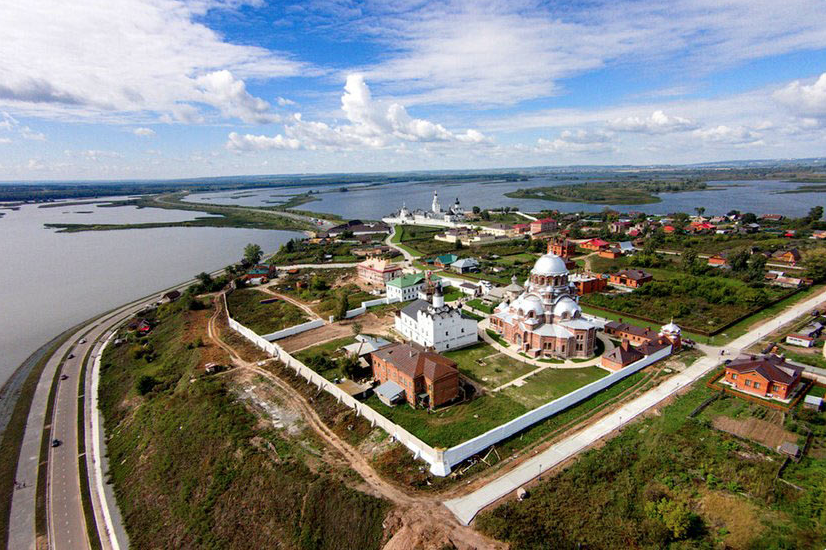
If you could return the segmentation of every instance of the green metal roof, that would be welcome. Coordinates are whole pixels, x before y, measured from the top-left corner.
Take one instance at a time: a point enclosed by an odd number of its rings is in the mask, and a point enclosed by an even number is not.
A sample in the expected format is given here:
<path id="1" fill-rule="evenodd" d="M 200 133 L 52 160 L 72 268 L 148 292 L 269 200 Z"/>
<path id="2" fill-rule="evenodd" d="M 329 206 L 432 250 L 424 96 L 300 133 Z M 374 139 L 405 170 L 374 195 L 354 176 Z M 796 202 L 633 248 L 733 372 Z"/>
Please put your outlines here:
<path id="1" fill-rule="evenodd" d="M 424 273 L 416 273 L 414 274 L 409 274 L 399 277 L 387 281 L 386 285 L 401 288 L 405 288 L 419 284 L 423 282 L 425 278 Z"/>

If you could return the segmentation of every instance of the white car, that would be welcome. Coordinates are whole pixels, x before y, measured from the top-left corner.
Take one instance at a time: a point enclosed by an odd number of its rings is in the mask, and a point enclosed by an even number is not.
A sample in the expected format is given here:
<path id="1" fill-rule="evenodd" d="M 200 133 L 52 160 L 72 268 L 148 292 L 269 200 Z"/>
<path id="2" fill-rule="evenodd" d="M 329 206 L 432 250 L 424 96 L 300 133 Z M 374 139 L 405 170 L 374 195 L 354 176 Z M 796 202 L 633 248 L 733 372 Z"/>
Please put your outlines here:
<path id="1" fill-rule="evenodd" d="M 79 341 L 79 344 L 84 344 L 88 341 L 84 338 Z"/>

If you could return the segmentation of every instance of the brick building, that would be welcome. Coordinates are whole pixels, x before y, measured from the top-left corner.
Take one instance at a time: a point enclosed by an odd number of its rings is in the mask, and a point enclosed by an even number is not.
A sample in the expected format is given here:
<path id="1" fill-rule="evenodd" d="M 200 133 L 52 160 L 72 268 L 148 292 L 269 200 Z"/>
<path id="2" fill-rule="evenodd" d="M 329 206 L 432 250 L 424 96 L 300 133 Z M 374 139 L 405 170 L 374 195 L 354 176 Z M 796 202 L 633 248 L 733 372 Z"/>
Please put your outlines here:
<path id="1" fill-rule="evenodd" d="M 385 288 L 386 282 L 402 275 L 402 270 L 400 266 L 383 259 L 373 258 L 369 258 L 357 265 L 357 272 L 359 279 L 368 284 L 374 285 L 380 288 Z"/>
<path id="2" fill-rule="evenodd" d="M 609 276 L 609 283 L 624 286 L 631 288 L 637 288 L 653 280 L 653 276 L 650 274 L 642 270 L 630 269 L 625 269 Z"/>
<path id="3" fill-rule="evenodd" d="M 404 390 L 403 398 L 410 404 L 415 406 L 420 404 L 432 408 L 438 407 L 455 399 L 459 394 L 459 374 L 455 362 L 434 352 L 426 351 L 419 347 L 401 343 L 395 343 L 371 353 L 372 361 L 373 375 L 382 384 L 393 382 Z"/>
<path id="4" fill-rule="evenodd" d="M 790 398 L 802 379 L 803 368 L 787 363 L 784 358 L 776 355 L 766 355 L 762 356 L 751 356 L 733 361 L 726 367 L 724 382 L 740 391 L 762 397 L 785 400 Z"/>

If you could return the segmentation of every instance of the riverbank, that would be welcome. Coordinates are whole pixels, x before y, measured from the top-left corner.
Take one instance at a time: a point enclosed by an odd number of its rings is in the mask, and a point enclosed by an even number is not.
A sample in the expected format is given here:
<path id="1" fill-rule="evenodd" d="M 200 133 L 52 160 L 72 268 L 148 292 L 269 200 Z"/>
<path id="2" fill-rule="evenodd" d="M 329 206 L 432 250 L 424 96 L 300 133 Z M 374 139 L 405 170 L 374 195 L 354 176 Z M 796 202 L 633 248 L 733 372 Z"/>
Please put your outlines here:
<path id="1" fill-rule="evenodd" d="M 656 181 L 634 182 L 623 181 L 591 182 L 545 187 L 526 188 L 506 193 L 505 196 L 510 198 L 531 199 L 559 202 L 575 202 L 589 204 L 623 205 L 650 204 L 663 201 L 657 194 L 662 193 L 673 193 L 693 191 L 704 191 L 722 189 L 722 187 L 709 187 L 704 181 L 687 180 L 685 181 Z"/>

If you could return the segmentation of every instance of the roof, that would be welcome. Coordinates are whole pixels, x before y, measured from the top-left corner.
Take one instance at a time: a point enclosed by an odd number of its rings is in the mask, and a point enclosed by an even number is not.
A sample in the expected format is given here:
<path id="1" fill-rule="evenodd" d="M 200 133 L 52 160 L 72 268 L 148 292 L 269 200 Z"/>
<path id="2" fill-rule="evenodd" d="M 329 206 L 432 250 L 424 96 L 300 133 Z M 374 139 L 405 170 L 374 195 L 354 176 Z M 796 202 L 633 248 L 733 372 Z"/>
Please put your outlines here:
<path id="1" fill-rule="evenodd" d="M 467 267 L 475 267 L 479 265 L 479 262 L 473 258 L 463 258 L 456 261 L 451 264 L 452 267 L 456 267 L 460 268 Z"/>
<path id="2" fill-rule="evenodd" d="M 351 380 L 347 379 L 335 385 L 336 386 L 351 396 L 359 395 L 368 389 L 367 387 L 358 384 Z"/>
<path id="3" fill-rule="evenodd" d="M 605 324 L 605 328 L 609 328 L 619 332 L 631 334 L 638 336 L 653 338 L 656 333 L 649 328 L 645 328 L 630 324 L 616 321 L 611 321 Z"/>
<path id="4" fill-rule="evenodd" d="M 406 288 L 424 283 L 425 277 L 424 273 L 418 272 L 420 273 L 408 274 L 394 278 L 386 283 L 386 286 L 391 286 L 401 288 Z"/>
<path id="5" fill-rule="evenodd" d="M 374 357 L 391 364 L 401 372 L 412 378 L 423 376 L 428 380 L 435 381 L 454 373 L 458 372 L 455 366 L 455 362 L 437 353 L 426 351 L 408 344 L 395 343 L 373 353 Z"/>
<path id="6" fill-rule="evenodd" d="M 374 392 L 380 395 L 389 401 L 393 401 L 404 394 L 404 389 L 395 382 L 389 380 L 375 388 Z"/>
<path id="7" fill-rule="evenodd" d="M 642 270 L 627 269 L 623 269 L 616 273 L 617 276 L 623 276 L 629 279 L 635 280 L 639 280 L 652 277 L 650 274 Z"/>
<path id="8" fill-rule="evenodd" d="M 446 254 L 435 257 L 437 261 L 443 264 L 452 264 L 458 260 L 458 256 L 454 254 Z"/>
<path id="9" fill-rule="evenodd" d="M 387 260 L 375 258 L 368 258 L 368 259 L 358 264 L 358 267 L 361 267 L 381 272 L 402 270 L 400 266 L 392 263 Z"/>
<path id="10" fill-rule="evenodd" d="M 593 238 L 583 244 L 587 244 L 595 246 L 605 246 L 609 245 L 609 243 L 599 238 Z"/>
<path id="11" fill-rule="evenodd" d="M 403 314 L 414 319 L 416 319 L 419 311 L 427 309 L 431 304 L 425 300 L 417 299 L 401 309 L 401 314 Z"/>
<path id="12" fill-rule="evenodd" d="M 344 346 L 343 349 L 349 354 L 363 356 L 378 350 L 390 344 L 390 342 L 382 338 L 374 338 L 369 336 L 359 335 L 356 338 L 357 342 Z"/>
<path id="13" fill-rule="evenodd" d="M 803 368 L 787 363 L 784 358 L 774 355 L 766 356 L 752 356 L 732 361 L 725 369 L 741 374 L 754 372 L 770 382 L 775 382 L 787 385 L 791 384 L 797 380 L 803 371 Z"/>
<path id="14" fill-rule="evenodd" d="M 643 354 L 635 349 L 633 346 L 628 346 L 626 350 L 623 346 L 618 346 L 604 355 L 605 358 L 611 361 L 625 365 L 635 362 L 643 358 Z"/>
<path id="15" fill-rule="evenodd" d="M 820 406 L 823 402 L 823 398 L 814 396 L 812 395 L 807 395 L 804 399 L 804 403 Z"/>
<path id="16" fill-rule="evenodd" d="M 547 218 L 538 219 L 530 223 L 555 223 L 555 220 L 552 218 L 547 217 Z"/>
<path id="17" fill-rule="evenodd" d="M 800 452 L 799 445 L 789 442 L 784 442 L 778 447 L 778 451 L 782 453 L 788 454 L 793 456 L 797 456 Z"/>

